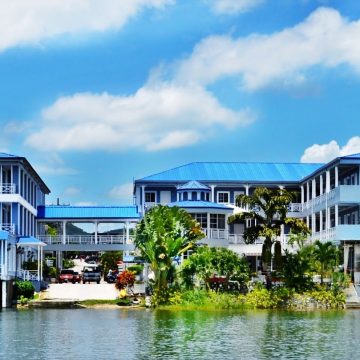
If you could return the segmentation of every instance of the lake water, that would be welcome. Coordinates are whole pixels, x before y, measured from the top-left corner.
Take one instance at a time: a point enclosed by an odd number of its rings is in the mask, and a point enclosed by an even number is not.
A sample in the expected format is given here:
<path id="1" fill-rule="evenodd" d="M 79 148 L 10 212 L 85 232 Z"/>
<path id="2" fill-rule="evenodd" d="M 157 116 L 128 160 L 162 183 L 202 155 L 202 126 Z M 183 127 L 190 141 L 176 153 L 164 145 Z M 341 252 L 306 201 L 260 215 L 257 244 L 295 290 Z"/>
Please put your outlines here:
<path id="1" fill-rule="evenodd" d="M 301 313 L 273 311 L 227 312 L 183 311 L 163 311 L 110 309 L 98 310 L 93 309 L 63 310 L 27 310 L 23 311 L 7 310 L 0 311 L 0 359 L 10 360 L 25 359 L 29 360 L 70 359 L 140 359 L 207 359 L 324 359 L 328 360 L 343 359 L 360 359 L 360 311 L 319 312 Z"/>

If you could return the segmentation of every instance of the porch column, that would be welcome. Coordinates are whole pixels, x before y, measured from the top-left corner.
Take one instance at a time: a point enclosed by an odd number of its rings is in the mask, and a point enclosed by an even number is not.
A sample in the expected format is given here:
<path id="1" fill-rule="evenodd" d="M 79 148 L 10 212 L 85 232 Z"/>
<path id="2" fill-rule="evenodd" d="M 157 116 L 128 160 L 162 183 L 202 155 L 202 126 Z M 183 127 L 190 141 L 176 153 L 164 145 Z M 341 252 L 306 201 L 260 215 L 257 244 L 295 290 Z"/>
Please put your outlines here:
<path id="1" fill-rule="evenodd" d="M 43 246 L 41 246 L 40 249 L 40 275 L 39 273 L 40 277 L 40 281 L 42 281 L 43 275 Z"/>
<path id="2" fill-rule="evenodd" d="M 312 199 L 316 198 L 316 179 L 312 179 Z"/>
<path id="3" fill-rule="evenodd" d="M 40 249 L 40 245 L 38 245 L 37 248 L 37 279 L 39 282 L 40 278 L 40 256 L 41 258 Z"/>
<path id="4" fill-rule="evenodd" d="M 301 202 L 303 205 L 304 201 L 304 186 L 302 185 L 300 186 L 301 190 Z"/>
<path id="5" fill-rule="evenodd" d="M 4 273 L 6 277 L 8 274 L 8 255 L 7 246 L 8 242 L 7 241 L 3 241 L 4 245 Z"/>
<path id="6" fill-rule="evenodd" d="M 126 222 L 125 225 L 126 234 L 125 243 L 128 244 L 130 243 L 130 237 L 129 233 L 130 227 L 130 223 L 128 222 Z"/>
<path id="7" fill-rule="evenodd" d="M 338 179 L 339 181 L 338 176 L 338 166 L 335 166 L 335 187 L 338 187 L 338 181 L 339 183 Z"/>
<path id="8" fill-rule="evenodd" d="M 344 244 L 344 274 L 348 273 L 347 272 L 348 265 L 349 253 L 349 248 L 350 246 L 346 244 Z"/>
<path id="9" fill-rule="evenodd" d="M 320 195 L 324 194 L 323 193 L 323 174 L 321 174 L 320 177 Z"/>
<path id="10" fill-rule="evenodd" d="M 326 172 L 326 193 L 329 193 L 330 191 L 330 172 L 328 169 Z"/>
<path id="11" fill-rule="evenodd" d="M 307 181 L 306 185 L 307 189 L 307 202 L 311 201 L 310 200 L 310 185 L 308 181 Z"/>
<path id="12" fill-rule="evenodd" d="M 335 227 L 338 226 L 338 205 L 335 205 Z"/>
<path id="13" fill-rule="evenodd" d="M 312 231 L 312 235 L 314 235 L 316 231 L 316 215 L 314 212 L 311 216 L 311 223 Z"/>
<path id="14" fill-rule="evenodd" d="M 7 285 L 6 281 L 1 281 L 2 285 L 2 303 L 1 305 L 4 309 L 7 305 Z"/>
<path id="15" fill-rule="evenodd" d="M 210 185 L 211 189 L 211 200 L 212 202 L 216 202 L 215 197 L 215 185 Z"/>
<path id="16" fill-rule="evenodd" d="M 94 221 L 94 229 L 95 227 L 94 234 L 95 238 L 94 240 L 95 244 L 98 244 L 98 221 Z"/>
<path id="17" fill-rule="evenodd" d="M 229 239 L 228 234 L 229 236 L 229 227 L 228 220 L 229 214 L 225 214 L 225 239 L 227 240 Z"/>
<path id="18" fill-rule="evenodd" d="M 251 185 L 247 184 L 245 186 L 245 195 L 249 196 L 249 192 L 250 186 Z M 246 206 L 246 211 L 250 210 L 249 209 L 248 203 Z"/>
<path id="19" fill-rule="evenodd" d="M 310 216 L 306 216 L 306 224 L 309 229 L 310 224 L 309 217 Z"/>
<path id="20" fill-rule="evenodd" d="M 145 185 L 142 185 L 141 188 L 141 210 L 143 211 L 141 211 L 143 215 L 145 212 Z"/>
<path id="21" fill-rule="evenodd" d="M 207 216 L 207 230 L 206 228 L 207 234 L 207 238 L 210 238 L 210 214 L 208 211 Z"/>
<path id="22" fill-rule="evenodd" d="M 65 244 L 66 242 L 66 226 L 67 222 L 65 219 L 62 224 L 63 224 L 63 232 L 62 236 L 63 234 L 62 243 Z"/>

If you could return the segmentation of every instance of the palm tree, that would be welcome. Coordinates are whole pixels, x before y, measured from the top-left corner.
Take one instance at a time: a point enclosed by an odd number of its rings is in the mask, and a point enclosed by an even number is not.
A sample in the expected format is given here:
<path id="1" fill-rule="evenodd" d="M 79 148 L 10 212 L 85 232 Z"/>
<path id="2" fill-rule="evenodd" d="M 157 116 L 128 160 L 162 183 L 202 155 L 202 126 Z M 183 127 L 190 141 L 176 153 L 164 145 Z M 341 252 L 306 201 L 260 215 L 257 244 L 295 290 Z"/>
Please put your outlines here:
<path id="1" fill-rule="evenodd" d="M 261 187 L 255 189 L 252 195 L 241 194 L 236 199 L 236 205 L 243 208 L 247 209 L 246 211 L 233 215 L 229 217 L 229 223 L 242 222 L 248 219 L 255 219 L 255 225 L 246 228 L 244 232 L 244 238 L 246 243 L 253 243 L 260 237 L 266 238 L 263 245 L 262 258 L 264 268 L 268 271 L 268 265 L 271 261 L 272 253 L 272 247 L 277 238 L 281 233 L 281 226 L 287 224 L 293 233 L 298 234 L 308 234 L 309 230 L 304 222 L 300 219 L 287 217 L 288 207 L 293 200 L 294 194 L 284 189 L 279 189 L 273 190 Z"/>
<path id="2" fill-rule="evenodd" d="M 167 291 L 173 266 L 174 257 L 181 255 L 194 246 L 195 242 L 199 240 L 205 236 L 201 230 L 200 225 L 184 210 L 177 207 L 170 207 L 159 205 L 150 209 L 136 227 L 135 238 L 135 245 L 149 265 L 155 276 L 154 281 L 154 291 L 153 304 L 155 305 L 166 302 L 168 293 Z"/>
<path id="3" fill-rule="evenodd" d="M 323 284 L 323 278 L 326 273 L 327 272 L 332 270 L 337 260 L 337 248 L 330 242 L 323 243 L 318 240 L 314 242 L 314 257 L 319 266 L 319 270 L 321 278 L 321 284 Z"/>

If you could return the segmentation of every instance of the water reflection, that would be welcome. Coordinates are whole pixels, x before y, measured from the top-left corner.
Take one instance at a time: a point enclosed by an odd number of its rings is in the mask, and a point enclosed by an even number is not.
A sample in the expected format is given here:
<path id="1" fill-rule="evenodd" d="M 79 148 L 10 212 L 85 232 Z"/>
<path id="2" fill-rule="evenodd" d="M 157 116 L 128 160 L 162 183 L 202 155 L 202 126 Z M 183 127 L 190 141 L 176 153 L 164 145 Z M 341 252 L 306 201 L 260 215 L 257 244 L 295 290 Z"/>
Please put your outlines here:
<path id="1" fill-rule="evenodd" d="M 215 357 L 222 359 L 324 359 L 331 360 L 360 358 L 360 347 L 356 340 L 360 330 L 360 312 L 355 311 L 302 313 L 267 311 L 239 312 L 171 311 L 128 310 L 56 310 L 4 311 L 0 312 L 0 359 L 55 359 L 130 359 L 142 360 L 149 359 L 209 359 Z"/>

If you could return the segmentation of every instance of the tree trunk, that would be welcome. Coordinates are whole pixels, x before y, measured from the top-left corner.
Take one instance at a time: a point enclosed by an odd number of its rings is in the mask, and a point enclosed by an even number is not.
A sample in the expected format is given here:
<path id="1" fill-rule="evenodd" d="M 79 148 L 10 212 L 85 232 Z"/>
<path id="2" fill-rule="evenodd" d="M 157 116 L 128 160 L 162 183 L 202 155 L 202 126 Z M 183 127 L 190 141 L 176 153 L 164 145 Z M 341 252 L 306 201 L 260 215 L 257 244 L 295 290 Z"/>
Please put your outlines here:
<path id="1" fill-rule="evenodd" d="M 262 252 L 262 257 L 263 271 L 268 275 L 270 275 L 271 269 L 271 259 L 272 255 L 271 253 L 272 243 L 271 239 L 267 238 L 266 238 L 263 245 Z"/>

